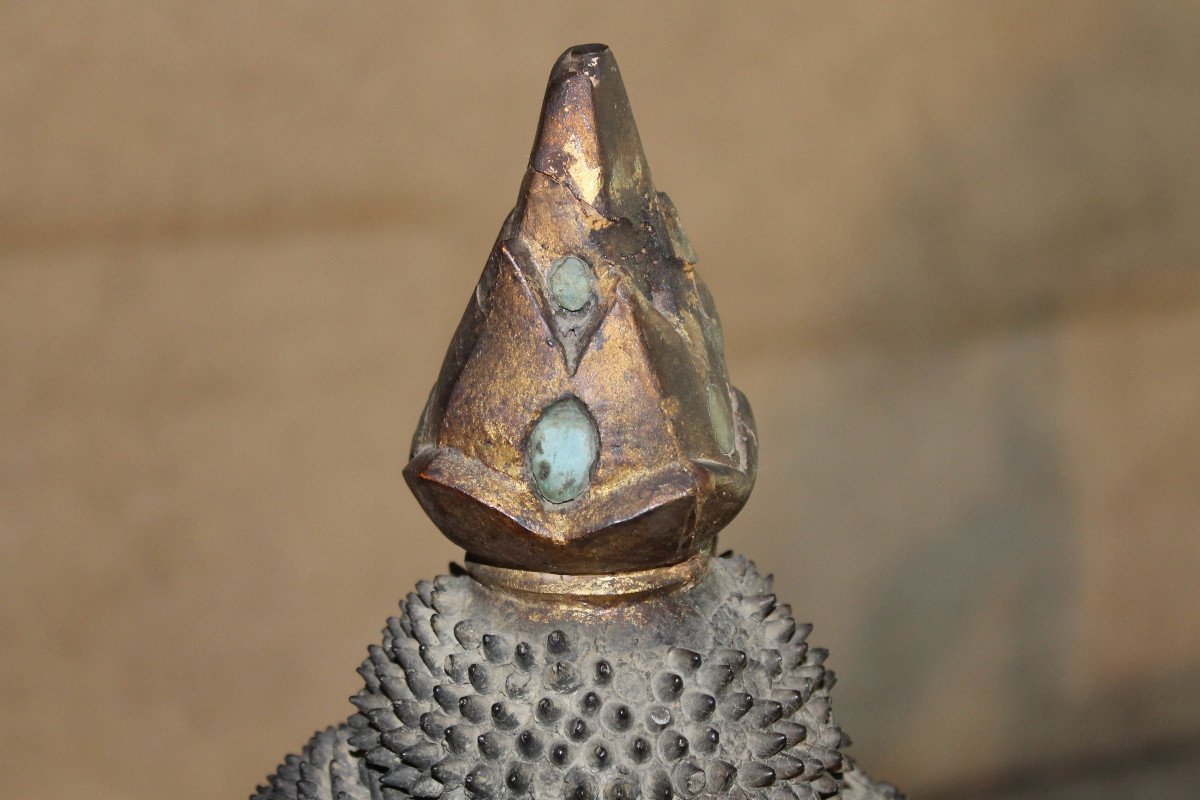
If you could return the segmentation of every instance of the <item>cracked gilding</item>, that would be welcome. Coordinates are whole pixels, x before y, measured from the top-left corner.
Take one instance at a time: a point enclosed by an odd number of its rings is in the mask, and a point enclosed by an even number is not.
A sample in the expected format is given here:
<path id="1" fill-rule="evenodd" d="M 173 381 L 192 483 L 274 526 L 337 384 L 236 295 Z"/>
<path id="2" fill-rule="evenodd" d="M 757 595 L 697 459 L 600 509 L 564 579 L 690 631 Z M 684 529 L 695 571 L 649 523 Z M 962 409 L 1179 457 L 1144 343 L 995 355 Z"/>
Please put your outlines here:
<path id="1" fill-rule="evenodd" d="M 695 256 L 668 197 L 656 191 L 615 59 L 603 45 L 584 45 L 564 52 L 552 70 L 529 164 L 515 208 L 504 225 L 451 346 L 420 423 L 405 477 L 424 509 L 443 532 L 482 564 L 562 574 L 601 574 L 668 566 L 703 551 L 746 501 L 756 476 L 756 438 L 749 405 L 728 379 L 716 309 L 695 268 Z M 576 495 L 546 494 L 530 467 L 534 426 L 549 407 L 574 397 L 596 423 L 600 448 L 585 486 Z M 571 256 L 588 265 L 589 300 L 563 299 L 551 276 Z"/>

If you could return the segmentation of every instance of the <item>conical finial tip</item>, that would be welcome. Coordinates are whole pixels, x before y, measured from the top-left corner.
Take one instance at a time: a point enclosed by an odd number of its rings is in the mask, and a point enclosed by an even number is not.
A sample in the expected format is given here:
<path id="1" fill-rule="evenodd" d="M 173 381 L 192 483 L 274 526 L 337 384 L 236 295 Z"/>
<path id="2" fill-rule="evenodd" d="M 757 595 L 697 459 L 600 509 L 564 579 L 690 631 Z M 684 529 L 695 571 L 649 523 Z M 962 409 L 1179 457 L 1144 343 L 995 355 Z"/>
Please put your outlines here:
<path id="1" fill-rule="evenodd" d="M 565 50 L 556 61 L 551 73 L 556 74 L 563 70 L 571 70 L 585 73 L 596 72 L 601 61 L 613 61 L 614 59 L 611 49 L 604 43 L 590 43 L 573 46 Z"/>
<path id="2" fill-rule="evenodd" d="M 603 44 L 568 48 L 553 65 L 526 180 L 452 344 L 422 419 L 405 477 L 425 510 L 448 537 L 468 550 L 472 561 L 512 570 L 587 575 L 670 568 L 710 549 L 714 535 L 741 509 L 754 483 L 757 441 L 748 405 L 728 381 L 718 319 L 695 268 L 679 268 L 690 257 L 671 203 L 654 191 L 624 84 L 611 50 Z"/>
<path id="3" fill-rule="evenodd" d="M 532 169 L 569 185 L 575 195 L 605 216 L 635 219 L 642 215 L 645 200 L 652 192 L 652 183 L 626 91 L 616 60 L 608 46 L 603 44 L 585 44 L 569 48 L 556 61 L 551 73 L 530 163 Z"/>

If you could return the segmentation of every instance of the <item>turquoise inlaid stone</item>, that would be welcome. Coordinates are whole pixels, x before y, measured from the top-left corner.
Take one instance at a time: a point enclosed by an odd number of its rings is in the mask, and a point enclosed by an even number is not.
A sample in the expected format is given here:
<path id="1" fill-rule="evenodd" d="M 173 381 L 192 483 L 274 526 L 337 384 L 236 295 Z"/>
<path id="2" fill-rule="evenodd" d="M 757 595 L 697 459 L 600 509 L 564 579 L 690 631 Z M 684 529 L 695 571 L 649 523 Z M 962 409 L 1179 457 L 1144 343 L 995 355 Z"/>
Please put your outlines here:
<path id="1" fill-rule="evenodd" d="M 595 276 L 588 264 L 580 258 L 572 255 L 559 259 L 555 264 L 549 278 L 549 285 L 552 294 L 561 307 L 568 311 L 574 312 L 582 310 L 592 298 Z"/>
<path id="2" fill-rule="evenodd" d="M 547 407 L 534 426 L 527 445 L 527 460 L 536 489 L 543 498 L 552 503 L 564 503 L 576 498 L 586 490 L 591 480 L 591 472 L 599 453 L 599 435 L 595 424 L 583 403 L 576 398 L 570 396 Z"/>
<path id="3" fill-rule="evenodd" d="M 728 393 L 711 383 L 708 388 L 708 407 L 710 419 L 712 423 L 716 443 L 722 452 L 727 454 L 733 451 L 735 442 L 735 435 L 732 415 L 729 404 Z"/>

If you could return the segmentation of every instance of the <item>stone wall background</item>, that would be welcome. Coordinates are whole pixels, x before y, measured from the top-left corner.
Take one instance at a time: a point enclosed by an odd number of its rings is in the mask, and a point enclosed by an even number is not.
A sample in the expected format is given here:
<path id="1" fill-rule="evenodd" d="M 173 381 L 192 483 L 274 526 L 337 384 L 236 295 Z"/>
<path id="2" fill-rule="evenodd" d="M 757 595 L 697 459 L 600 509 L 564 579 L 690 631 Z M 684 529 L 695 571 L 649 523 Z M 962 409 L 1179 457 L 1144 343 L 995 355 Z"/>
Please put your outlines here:
<path id="1" fill-rule="evenodd" d="M 550 63 L 570 43 L 608 41 L 620 60 L 656 180 L 680 209 L 725 322 L 732 376 L 754 404 L 764 445 L 758 491 L 722 541 L 755 557 L 827 647 L 841 678 L 835 704 L 865 766 L 920 796 L 989 796 L 989 785 L 1041 792 L 1043 782 L 1200 753 L 1200 170 L 1200 8 L 1190 2 L 768 5 L 535 5 L 11 3 L 0 6 L 0 650 L 0 759 L 7 797 L 172 798 L 241 797 L 317 727 L 345 718 L 360 659 L 403 592 L 459 555 L 423 517 L 399 477 L 412 429 L 457 320 L 518 187 Z"/>

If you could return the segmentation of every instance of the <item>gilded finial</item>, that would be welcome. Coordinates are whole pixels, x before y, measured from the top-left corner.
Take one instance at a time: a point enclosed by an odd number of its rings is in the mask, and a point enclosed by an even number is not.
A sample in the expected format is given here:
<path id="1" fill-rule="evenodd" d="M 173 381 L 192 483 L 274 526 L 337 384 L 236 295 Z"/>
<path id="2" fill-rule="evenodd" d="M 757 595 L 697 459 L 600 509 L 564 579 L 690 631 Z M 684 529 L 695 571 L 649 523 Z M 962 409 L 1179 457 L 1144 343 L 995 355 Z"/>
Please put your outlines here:
<path id="1" fill-rule="evenodd" d="M 515 209 L 505 223 L 454 339 L 418 427 L 405 477 L 429 516 L 468 553 L 465 569 L 416 584 L 359 668 L 362 683 L 349 718 L 316 734 L 257 789 L 251 800 L 822 800 L 902 800 L 893 787 L 872 782 L 842 750 L 850 744 L 832 714 L 827 650 L 809 644 L 809 631 L 744 556 L 710 553 L 716 532 L 745 504 L 755 477 L 756 439 L 749 408 L 726 374 L 719 321 L 669 199 L 654 190 L 616 63 L 606 46 L 589 44 L 563 53 L 552 73 L 530 162 Z"/>
<path id="2" fill-rule="evenodd" d="M 604 574 L 673 566 L 711 547 L 716 534 L 745 504 L 754 483 L 758 443 L 747 399 L 728 381 L 720 323 L 712 299 L 695 269 L 696 258 L 669 199 L 654 188 L 622 79 L 611 51 L 601 44 L 567 49 L 552 69 L 528 169 L 515 207 L 503 227 L 453 340 L 416 432 L 405 479 L 432 521 L 474 561 L 499 567 L 563 574 Z"/>

